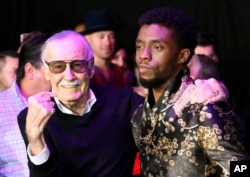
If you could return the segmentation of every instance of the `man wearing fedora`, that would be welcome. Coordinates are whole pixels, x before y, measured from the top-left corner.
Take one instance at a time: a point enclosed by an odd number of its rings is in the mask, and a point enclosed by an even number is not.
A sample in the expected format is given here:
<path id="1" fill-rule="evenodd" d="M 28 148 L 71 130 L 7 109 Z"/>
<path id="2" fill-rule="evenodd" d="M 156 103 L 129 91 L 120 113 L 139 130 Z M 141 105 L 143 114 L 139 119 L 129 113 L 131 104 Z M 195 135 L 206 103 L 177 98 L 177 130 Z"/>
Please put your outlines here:
<path id="1" fill-rule="evenodd" d="M 86 38 L 90 44 L 94 52 L 94 67 L 95 71 L 94 75 L 91 79 L 91 84 L 94 85 L 108 86 L 123 87 L 133 87 L 137 93 L 136 85 L 137 85 L 136 81 L 136 77 L 133 72 L 128 69 L 119 67 L 111 62 L 112 55 L 114 54 L 115 50 L 116 39 L 115 32 L 122 27 L 119 25 L 115 24 L 113 20 L 108 13 L 107 10 L 104 9 L 100 11 L 91 11 L 86 14 L 84 23 L 85 25 L 85 29 L 82 33 Z M 135 164 L 133 172 L 133 176 L 136 177 L 140 176 L 139 165 L 140 161 L 139 161 L 138 156 L 135 161 Z"/>
<path id="2" fill-rule="evenodd" d="M 91 46 L 94 52 L 94 65 L 95 73 L 91 81 L 91 85 L 111 86 L 116 87 L 131 87 L 136 86 L 136 78 L 133 72 L 127 69 L 122 69 L 116 65 L 111 63 L 111 58 L 113 54 L 115 49 L 116 39 L 115 32 L 122 27 L 115 23 L 113 19 L 110 16 L 106 9 L 98 11 L 90 11 L 86 13 L 84 21 L 85 29 L 82 33 L 87 39 Z"/>

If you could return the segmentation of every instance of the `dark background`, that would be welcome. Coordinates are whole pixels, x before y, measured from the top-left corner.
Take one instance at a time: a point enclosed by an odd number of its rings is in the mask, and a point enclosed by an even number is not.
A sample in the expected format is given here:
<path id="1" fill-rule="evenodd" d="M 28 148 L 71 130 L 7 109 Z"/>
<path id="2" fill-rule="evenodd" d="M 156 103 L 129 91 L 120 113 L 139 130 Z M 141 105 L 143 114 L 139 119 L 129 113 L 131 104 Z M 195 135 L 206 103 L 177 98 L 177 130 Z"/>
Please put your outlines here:
<path id="1" fill-rule="evenodd" d="M 85 13 L 89 10 L 98 10 L 103 8 L 107 8 L 117 23 L 124 25 L 124 28 L 117 33 L 118 40 L 121 40 L 129 46 L 129 52 L 133 55 L 134 45 L 134 41 L 137 30 L 137 19 L 142 13 L 154 7 L 165 6 L 175 7 L 186 12 L 195 19 L 199 31 L 202 31 L 214 34 L 219 43 L 219 52 L 221 79 L 226 85 L 230 92 L 230 100 L 235 108 L 242 117 L 246 120 L 246 124 L 250 125 L 249 107 L 250 89 L 249 68 L 250 36 L 250 0 L 119 0 L 35 0 L 1 0 L 0 7 L 0 50 L 17 49 L 19 44 L 19 35 L 22 33 L 38 30 L 45 32 L 50 33 L 67 28 L 73 29 L 75 25 L 83 21 Z"/>
<path id="2" fill-rule="evenodd" d="M 0 50 L 11 49 L 17 49 L 19 44 L 19 34 L 36 30 L 40 30 L 46 32 L 52 32 L 67 28 L 73 28 L 75 25 L 83 20 L 86 11 L 91 10 L 97 10 L 103 8 L 108 9 L 117 22 L 124 25 L 124 29 L 118 32 L 118 39 L 123 41 L 130 46 L 131 51 L 134 47 L 134 41 L 137 30 L 137 19 L 145 11 L 154 7 L 165 6 L 169 6 L 178 8 L 186 12 L 195 19 L 199 31 L 204 31 L 214 34 L 219 42 L 219 52 L 222 74 L 222 78 L 233 81 L 246 83 L 250 82 L 247 74 L 250 46 L 250 0 L 122 0 L 62 0 L 1 0 L 0 7 Z"/>

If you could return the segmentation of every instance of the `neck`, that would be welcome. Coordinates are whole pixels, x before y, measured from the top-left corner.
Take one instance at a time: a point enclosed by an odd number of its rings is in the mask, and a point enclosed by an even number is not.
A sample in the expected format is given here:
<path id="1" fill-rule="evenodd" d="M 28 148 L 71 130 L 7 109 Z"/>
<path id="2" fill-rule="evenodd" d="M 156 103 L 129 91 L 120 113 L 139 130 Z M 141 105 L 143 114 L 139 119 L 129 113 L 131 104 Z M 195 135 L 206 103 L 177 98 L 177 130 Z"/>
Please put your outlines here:
<path id="1" fill-rule="evenodd" d="M 24 78 L 20 83 L 20 87 L 19 85 L 20 91 L 21 93 L 26 100 L 31 96 L 37 93 L 36 92 L 35 90 L 37 90 L 33 88 L 33 85 L 27 82 L 26 83 L 26 78 Z"/>
<path id="2" fill-rule="evenodd" d="M 152 90 L 154 97 L 155 102 L 157 102 L 158 101 L 160 97 L 168 86 L 170 82 L 169 80 L 160 86 L 152 89 Z"/>
<path id="3" fill-rule="evenodd" d="M 103 71 L 109 70 L 111 63 L 109 59 L 105 59 L 95 58 L 94 65 L 96 66 Z"/>
<path id="4" fill-rule="evenodd" d="M 161 85 L 152 89 L 155 101 L 156 102 L 158 101 L 160 97 L 166 89 L 170 84 L 171 82 L 175 80 L 177 76 L 181 69 L 181 67 L 178 67 L 174 73 L 170 76 L 169 76 L 168 80 L 164 81 L 166 82 Z"/>
<path id="5" fill-rule="evenodd" d="M 88 91 L 86 95 L 85 93 L 82 97 L 75 101 L 72 101 L 64 102 L 60 100 L 63 105 L 73 112 L 78 115 L 82 115 L 84 109 L 86 105 L 87 101 L 89 97 L 89 93 Z"/>

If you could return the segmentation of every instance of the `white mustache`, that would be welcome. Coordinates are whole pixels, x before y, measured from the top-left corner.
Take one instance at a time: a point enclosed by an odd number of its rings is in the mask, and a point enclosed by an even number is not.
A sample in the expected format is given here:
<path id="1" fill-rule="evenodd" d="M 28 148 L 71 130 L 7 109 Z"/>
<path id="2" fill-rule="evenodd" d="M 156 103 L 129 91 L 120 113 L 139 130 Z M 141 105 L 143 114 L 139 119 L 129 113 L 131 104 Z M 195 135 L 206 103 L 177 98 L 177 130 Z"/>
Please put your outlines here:
<path id="1" fill-rule="evenodd" d="M 66 87 L 75 87 L 80 85 L 80 82 L 78 80 L 68 81 L 62 80 L 59 84 L 59 86 Z"/>

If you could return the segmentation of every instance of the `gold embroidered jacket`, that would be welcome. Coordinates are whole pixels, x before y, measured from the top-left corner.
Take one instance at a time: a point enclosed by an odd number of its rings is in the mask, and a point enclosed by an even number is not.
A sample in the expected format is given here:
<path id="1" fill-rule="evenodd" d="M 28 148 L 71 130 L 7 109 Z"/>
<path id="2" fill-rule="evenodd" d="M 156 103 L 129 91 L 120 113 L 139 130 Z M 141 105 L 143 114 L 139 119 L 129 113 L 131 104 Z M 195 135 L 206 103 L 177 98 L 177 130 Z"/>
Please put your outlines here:
<path id="1" fill-rule="evenodd" d="M 238 140 L 237 130 L 235 126 L 235 116 L 233 111 L 227 102 L 220 102 L 205 104 L 190 104 L 189 92 L 187 88 L 192 82 L 189 77 L 179 74 L 176 78 L 165 91 L 156 103 L 152 103 L 152 93 L 149 89 L 149 94 L 145 101 L 144 105 L 141 105 L 135 113 L 132 119 L 132 129 L 134 137 L 140 153 L 142 168 L 142 175 L 145 177 L 184 177 L 229 176 L 230 170 L 230 161 L 245 160 L 249 160 L 248 154 L 243 146 Z"/>

